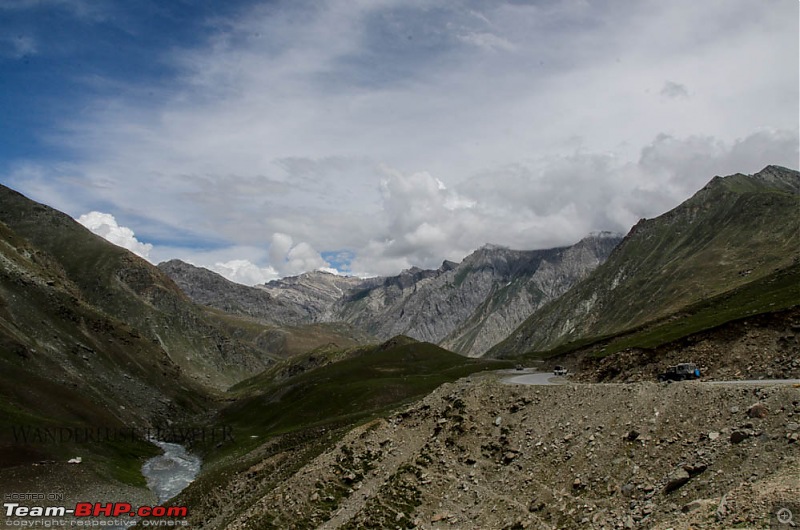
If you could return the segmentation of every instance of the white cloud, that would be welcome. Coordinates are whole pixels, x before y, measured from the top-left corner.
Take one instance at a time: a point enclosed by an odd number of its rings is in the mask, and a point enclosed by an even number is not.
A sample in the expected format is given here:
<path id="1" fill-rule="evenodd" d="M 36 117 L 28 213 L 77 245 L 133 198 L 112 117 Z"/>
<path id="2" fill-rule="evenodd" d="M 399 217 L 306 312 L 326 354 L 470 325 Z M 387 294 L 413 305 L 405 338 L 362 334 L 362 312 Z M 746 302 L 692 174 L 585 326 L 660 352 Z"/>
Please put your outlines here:
<path id="1" fill-rule="evenodd" d="M 220 274 L 230 281 L 246 285 L 253 285 L 262 284 L 270 281 L 279 278 L 280 274 L 272 267 L 259 267 L 248 260 L 240 260 L 231 260 L 223 263 L 218 262 L 208 268 Z"/>
<path id="2" fill-rule="evenodd" d="M 330 266 L 312 246 L 305 242 L 301 242 L 295 245 L 291 236 L 281 233 L 275 233 L 273 235 L 269 250 L 270 263 L 282 276 L 295 275 L 308 271 L 322 269 L 331 270 Z"/>
<path id="3" fill-rule="evenodd" d="M 489 32 L 474 32 L 461 35 L 457 37 L 465 42 L 466 42 L 488 51 L 496 51 L 500 50 L 505 51 L 512 51 L 516 50 L 516 46 L 505 38 L 499 36 Z"/>
<path id="4" fill-rule="evenodd" d="M 81 224 L 94 233 L 114 244 L 129 250 L 142 258 L 149 260 L 153 245 L 148 243 L 142 243 L 137 240 L 132 230 L 129 227 L 119 226 L 114 216 L 107 213 L 93 211 L 82 215 L 76 220 Z"/>
<path id="5" fill-rule="evenodd" d="M 389 274 L 410 266 L 436 266 L 444 259 L 457 259 L 487 241 L 523 249 L 571 243 L 593 230 L 625 230 L 641 216 L 654 216 L 676 205 L 716 174 L 756 171 L 770 162 L 797 168 L 798 92 L 797 3 L 698 2 L 694 1 L 482 3 L 390 0 L 359 2 L 330 0 L 324 2 L 257 5 L 230 19 L 208 21 L 208 39 L 196 49 L 171 49 L 155 59 L 179 71 L 161 85 L 98 100 L 50 140 L 76 155 L 71 166 L 22 165 L 7 179 L 20 190 L 74 214 L 107 205 L 121 209 L 137 204 L 137 217 L 149 223 L 135 231 L 148 240 L 208 240 L 221 247 L 211 253 L 159 245 L 152 252 L 162 258 L 192 256 L 205 266 L 251 280 L 328 266 L 319 253 L 353 251 L 353 272 Z M 152 88 L 162 97 L 136 99 Z"/>

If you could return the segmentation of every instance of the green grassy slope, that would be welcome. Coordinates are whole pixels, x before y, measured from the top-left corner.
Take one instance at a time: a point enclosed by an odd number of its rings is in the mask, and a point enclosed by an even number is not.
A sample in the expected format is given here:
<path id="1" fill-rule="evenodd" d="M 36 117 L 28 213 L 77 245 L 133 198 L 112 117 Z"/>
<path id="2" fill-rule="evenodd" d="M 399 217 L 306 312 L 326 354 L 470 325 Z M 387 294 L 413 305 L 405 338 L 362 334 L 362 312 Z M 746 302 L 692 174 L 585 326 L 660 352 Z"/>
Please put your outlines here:
<path id="1" fill-rule="evenodd" d="M 800 259 L 800 172 L 771 166 L 754 176 L 736 175 L 724 178 L 717 177 L 685 203 L 658 218 L 640 221 L 630 232 L 605 263 L 563 296 L 531 316 L 507 339 L 489 352 L 488 356 L 507 357 L 534 350 L 550 350 L 562 344 L 617 334 L 672 315 L 687 307 L 767 277 L 779 270 L 792 266 Z"/>
<path id="2" fill-rule="evenodd" d="M 428 343 L 419 342 L 399 336 L 379 346 L 363 347 L 347 350 L 332 350 L 313 352 L 279 365 L 233 387 L 230 392 L 237 401 L 221 412 L 219 422 L 234 426 L 238 435 L 262 437 L 320 425 L 325 423 L 356 420 L 373 415 L 387 408 L 428 393 L 444 382 L 454 380 L 474 372 L 507 365 L 494 361 L 472 360 Z M 305 368 L 297 369 L 303 363 Z"/>

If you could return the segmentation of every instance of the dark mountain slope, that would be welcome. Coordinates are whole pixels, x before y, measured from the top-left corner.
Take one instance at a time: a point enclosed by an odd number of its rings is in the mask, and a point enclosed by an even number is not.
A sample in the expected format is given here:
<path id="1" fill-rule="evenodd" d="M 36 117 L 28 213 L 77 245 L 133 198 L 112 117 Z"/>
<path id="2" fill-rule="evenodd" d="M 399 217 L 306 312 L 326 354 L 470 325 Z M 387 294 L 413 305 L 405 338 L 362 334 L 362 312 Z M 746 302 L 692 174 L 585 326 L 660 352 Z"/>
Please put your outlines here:
<path id="1" fill-rule="evenodd" d="M 243 327 L 233 319 L 221 320 L 190 301 L 169 278 L 145 261 L 95 235 L 64 214 L 30 200 L 8 188 L 0 186 L 0 469 L 15 465 L 9 476 L 0 471 L 0 479 L 26 477 L 31 463 L 43 460 L 65 463 L 68 457 L 83 456 L 86 470 L 102 483 L 115 480 L 144 486 L 139 469 L 142 456 L 154 453 L 154 447 L 144 441 L 144 430 L 187 420 L 211 408 L 220 390 L 273 364 L 273 356 L 250 341 L 233 336 Z M 70 429 L 88 429 L 92 432 L 128 432 L 127 437 L 88 443 L 72 439 Z M 20 435 L 39 432 L 38 438 Z M 47 437 L 59 432 L 58 441 Z"/>
<path id="2" fill-rule="evenodd" d="M 124 249 L 111 244 L 92 233 L 61 212 L 30 200 L 8 188 L 0 187 L 0 220 L 19 238 L 26 242 L 48 260 L 47 270 L 59 269 L 63 277 L 54 283 L 55 287 L 64 287 L 80 302 L 135 329 L 145 339 L 159 346 L 167 356 L 189 376 L 209 385 L 223 388 L 240 379 L 267 366 L 272 361 L 263 353 L 248 345 L 231 340 L 205 312 L 189 300 L 170 278 L 148 263 Z"/>

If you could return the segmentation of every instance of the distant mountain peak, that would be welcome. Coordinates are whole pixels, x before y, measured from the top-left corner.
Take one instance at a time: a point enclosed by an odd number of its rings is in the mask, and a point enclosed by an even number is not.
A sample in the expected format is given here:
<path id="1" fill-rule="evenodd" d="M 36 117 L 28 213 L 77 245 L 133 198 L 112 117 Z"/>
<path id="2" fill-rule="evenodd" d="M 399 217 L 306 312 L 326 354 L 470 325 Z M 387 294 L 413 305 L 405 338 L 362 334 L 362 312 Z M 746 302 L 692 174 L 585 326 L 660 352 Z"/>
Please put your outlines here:
<path id="1" fill-rule="evenodd" d="M 593 231 L 595 232 L 590 232 L 587 236 L 583 238 L 584 240 L 589 239 L 614 239 L 612 238 L 621 239 L 625 235 L 619 232 L 605 231 Z"/>
<path id="2" fill-rule="evenodd" d="M 510 250 L 510 247 L 502 245 L 490 243 L 486 243 L 477 250 L 482 251 L 487 251 L 506 250 Z"/>

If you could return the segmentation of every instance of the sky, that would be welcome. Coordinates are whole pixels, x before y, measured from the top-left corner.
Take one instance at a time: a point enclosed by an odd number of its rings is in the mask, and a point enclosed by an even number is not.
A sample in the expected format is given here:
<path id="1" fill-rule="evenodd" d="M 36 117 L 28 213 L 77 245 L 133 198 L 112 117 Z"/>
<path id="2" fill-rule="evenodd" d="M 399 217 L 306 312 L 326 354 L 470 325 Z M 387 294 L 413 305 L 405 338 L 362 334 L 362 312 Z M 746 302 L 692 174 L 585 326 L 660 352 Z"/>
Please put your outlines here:
<path id="1" fill-rule="evenodd" d="M 530 1 L 414 0 L 217 1 L 211 0 L 1 0 L 0 5 L 0 182 L 72 216 L 91 230 L 155 263 L 176 258 L 211 269 L 239 283 L 253 284 L 317 269 L 357 275 L 390 275 L 412 266 L 435 269 L 444 259 L 459 261 L 484 243 L 532 250 L 572 244 L 593 231 L 627 232 L 636 221 L 664 213 L 692 195 L 715 175 L 756 172 L 771 163 L 798 169 L 800 10 L 797 0 L 534 0 Z"/>

